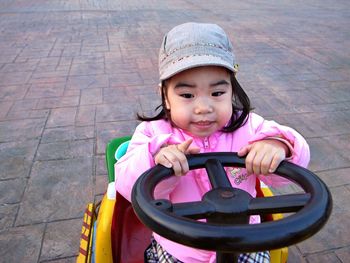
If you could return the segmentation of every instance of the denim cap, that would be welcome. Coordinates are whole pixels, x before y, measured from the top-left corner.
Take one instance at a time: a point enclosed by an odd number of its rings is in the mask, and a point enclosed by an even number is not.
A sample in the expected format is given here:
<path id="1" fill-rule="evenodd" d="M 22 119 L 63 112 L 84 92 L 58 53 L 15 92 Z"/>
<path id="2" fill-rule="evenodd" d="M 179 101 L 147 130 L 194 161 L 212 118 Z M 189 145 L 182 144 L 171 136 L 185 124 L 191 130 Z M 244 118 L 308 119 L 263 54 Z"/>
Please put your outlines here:
<path id="1" fill-rule="evenodd" d="M 165 80 L 176 74 L 188 69 L 201 66 L 221 66 L 226 68 L 233 72 L 237 72 L 237 67 L 232 45 L 228 37 L 222 28 L 215 24 L 191 23 L 185 23 L 175 27 L 166 34 L 163 39 L 159 55 L 159 65 L 160 81 Z"/>

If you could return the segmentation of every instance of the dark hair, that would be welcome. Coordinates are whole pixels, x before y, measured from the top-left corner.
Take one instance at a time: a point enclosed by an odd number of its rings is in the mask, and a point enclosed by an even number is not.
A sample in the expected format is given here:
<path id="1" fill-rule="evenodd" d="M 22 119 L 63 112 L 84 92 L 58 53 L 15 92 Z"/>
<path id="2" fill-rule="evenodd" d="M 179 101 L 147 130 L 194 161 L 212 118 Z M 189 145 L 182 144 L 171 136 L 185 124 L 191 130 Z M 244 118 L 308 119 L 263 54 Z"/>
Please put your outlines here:
<path id="1" fill-rule="evenodd" d="M 231 120 L 228 125 L 221 130 L 224 132 L 232 132 L 236 130 L 245 124 L 248 118 L 249 113 L 252 109 L 251 107 L 249 98 L 238 82 L 236 78 L 234 73 L 230 72 L 230 76 L 232 87 L 233 98 L 232 107 L 233 111 L 232 112 Z M 165 101 L 166 95 L 166 81 L 162 81 L 161 86 L 161 98 L 162 102 L 161 105 L 157 106 L 155 110 L 156 112 L 159 110 L 161 111 L 153 117 L 148 117 L 143 115 L 137 114 L 138 120 L 143 121 L 151 121 L 164 119 L 167 120 L 171 120 L 169 110 L 166 109 Z"/>

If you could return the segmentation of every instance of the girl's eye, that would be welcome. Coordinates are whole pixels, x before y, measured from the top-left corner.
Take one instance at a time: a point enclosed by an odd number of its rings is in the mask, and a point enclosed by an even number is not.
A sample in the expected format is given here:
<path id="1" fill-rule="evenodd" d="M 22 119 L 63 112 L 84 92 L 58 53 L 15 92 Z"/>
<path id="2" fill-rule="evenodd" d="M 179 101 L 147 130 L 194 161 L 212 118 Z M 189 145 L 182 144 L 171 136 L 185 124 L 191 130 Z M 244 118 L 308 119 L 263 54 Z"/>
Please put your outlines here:
<path id="1" fill-rule="evenodd" d="M 217 97 L 222 95 L 226 93 L 222 91 L 217 91 L 219 92 L 214 92 L 213 91 L 212 96 Z"/>
<path id="2" fill-rule="evenodd" d="M 181 97 L 188 99 L 192 98 L 195 96 L 193 94 L 187 93 L 188 94 L 184 93 L 186 94 L 180 94 Z"/>

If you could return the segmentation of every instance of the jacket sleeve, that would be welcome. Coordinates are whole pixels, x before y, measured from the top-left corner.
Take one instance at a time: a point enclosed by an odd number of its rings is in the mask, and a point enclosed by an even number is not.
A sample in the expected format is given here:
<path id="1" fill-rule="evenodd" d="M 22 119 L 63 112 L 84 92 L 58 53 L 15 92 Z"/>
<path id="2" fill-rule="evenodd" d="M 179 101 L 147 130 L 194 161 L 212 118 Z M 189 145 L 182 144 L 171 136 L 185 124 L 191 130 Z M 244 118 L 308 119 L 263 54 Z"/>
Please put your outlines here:
<path id="1" fill-rule="evenodd" d="M 142 122 L 136 129 L 133 135 L 126 153 L 115 165 L 115 172 L 116 190 L 128 200 L 131 201 L 131 194 L 133 186 L 140 175 L 155 165 L 153 156 L 158 152 L 161 146 L 165 144 L 170 140 L 171 134 L 164 134 L 154 135 L 151 125 L 146 122 Z M 172 177 L 163 181 L 156 187 L 155 194 L 155 198 L 167 198 L 169 194 L 174 188 L 176 185 L 177 177 Z"/>
<path id="2" fill-rule="evenodd" d="M 249 141 L 249 143 L 269 138 L 280 138 L 287 141 L 289 145 L 288 145 L 291 151 L 291 156 L 287 160 L 295 164 L 299 165 L 306 168 L 310 160 L 310 152 L 309 147 L 305 139 L 295 130 L 289 127 L 281 125 L 273 121 L 264 120 L 263 118 L 255 114 L 254 113 L 251 117 L 252 126 L 255 127 L 255 133 Z M 279 186 L 284 185 L 289 183 L 289 181 L 277 175 L 263 176 L 262 175 L 258 177 L 266 184 L 272 186 Z"/>

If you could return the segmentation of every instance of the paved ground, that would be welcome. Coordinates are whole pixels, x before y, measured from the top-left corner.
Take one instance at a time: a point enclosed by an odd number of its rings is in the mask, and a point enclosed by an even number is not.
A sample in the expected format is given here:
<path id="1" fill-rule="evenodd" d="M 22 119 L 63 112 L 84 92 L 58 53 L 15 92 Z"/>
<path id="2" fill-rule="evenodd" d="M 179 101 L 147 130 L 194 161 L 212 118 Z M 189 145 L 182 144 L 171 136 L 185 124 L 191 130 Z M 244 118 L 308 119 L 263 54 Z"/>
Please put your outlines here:
<path id="1" fill-rule="evenodd" d="M 151 1 L 85 0 L 67 1 L 61 0 L 45 1 L 2 0 L 0 4 L 0 241 L 0 256 L 2 262 L 74 262 L 78 249 L 83 210 L 86 203 L 100 198 L 106 188 L 106 171 L 104 163 L 105 143 L 113 137 L 131 134 L 136 124 L 135 111 L 151 111 L 157 104 L 157 55 L 162 35 L 174 25 L 188 21 L 208 21 L 218 23 L 231 35 L 240 65 L 239 80 L 251 97 L 257 112 L 264 116 L 296 128 L 307 138 L 312 150 L 310 169 L 316 172 L 330 187 L 334 200 L 333 214 L 328 224 L 320 233 L 308 240 L 290 249 L 290 262 L 348 262 L 350 254 L 350 211 L 348 203 L 350 196 L 350 11 L 350 4 L 347 0 L 273 1 L 210 1 L 181 0 L 171 1 Z"/>

